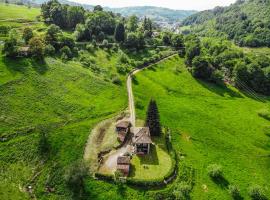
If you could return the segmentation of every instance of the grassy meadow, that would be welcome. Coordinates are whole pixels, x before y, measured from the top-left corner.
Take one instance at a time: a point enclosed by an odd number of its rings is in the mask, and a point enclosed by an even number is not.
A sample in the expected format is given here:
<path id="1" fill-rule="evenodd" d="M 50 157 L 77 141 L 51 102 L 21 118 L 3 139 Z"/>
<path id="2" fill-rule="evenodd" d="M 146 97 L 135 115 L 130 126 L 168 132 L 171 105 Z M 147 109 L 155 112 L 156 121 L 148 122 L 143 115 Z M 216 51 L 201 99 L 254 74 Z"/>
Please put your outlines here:
<path id="1" fill-rule="evenodd" d="M 37 16 L 40 15 L 40 9 L 38 8 L 29 8 L 26 6 L 17 5 L 11 4 L 5 5 L 7 4 L 0 3 L 0 21 L 6 21 L 13 20 L 11 21 L 20 20 L 35 21 Z"/>
<path id="2" fill-rule="evenodd" d="M 137 74 L 133 82 L 134 93 L 136 104 L 136 112 L 140 119 L 145 118 L 145 113 L 150 98 L 154 98 L 157 102 L 160 113 L 162 125 L 168 127 L 172 130 L 172 137 L 173 145 L 175 149 L 181 157 L 180 166 L 187 166 L 195 170 L 194 184 L 195 184 L 191 195 L 192 199 L 230 199 L 227 188 L 229 184 L 236 185 L 240 188 L 240 193 L 245 200 L 248 196 L 248 188 L 252 185 L 260 185 L 265 189 L 267 196 L 270 196 L 270 184 L 269 186 L 270 175 L 269 171 L 270 161 L 269 155 L 270 151 L 270 142 L 269 133 L 270 127 L 269 120 L 260 116 L 261 111 L 270 110 L 269 100 L 264 103 L 257 101 L 246 96 L 235 88 L 218 86 L 196 80 L 190 74 L 185 67 L 183 59 L 175 57 Z M 207 166 L 214 163 L 222 165 L 224 174 L 224 180 L 217 182 L 212 181 L 207 173 Z"/>

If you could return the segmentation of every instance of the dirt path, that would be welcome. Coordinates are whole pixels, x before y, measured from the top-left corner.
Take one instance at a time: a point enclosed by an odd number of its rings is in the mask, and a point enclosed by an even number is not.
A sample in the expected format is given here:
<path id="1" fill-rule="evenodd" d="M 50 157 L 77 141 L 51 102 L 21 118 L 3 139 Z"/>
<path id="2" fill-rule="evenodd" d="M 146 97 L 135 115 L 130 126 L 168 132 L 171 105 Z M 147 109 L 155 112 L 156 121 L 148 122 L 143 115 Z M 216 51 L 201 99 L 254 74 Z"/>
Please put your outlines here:
<path id="1" fill-rule="evenodd" d="M 173 55 L 166 57 L 162 59 L 157 62 L 154 63 L 146 66 L 139 69 L 138 68 L 131 71 L 129 74 L 127 78 L 127 84 L 128 98 L 130 118 L 130 123 L 131 121 L 132 126 L 135 126 L 136 120 L 135 106 L 134 102 L 134 98 L 132 88 L 132 76 L 141 71 L 147 68 L 152 67 L 152 66 L 170 58 L 176 55 L 174 53 Z"/>

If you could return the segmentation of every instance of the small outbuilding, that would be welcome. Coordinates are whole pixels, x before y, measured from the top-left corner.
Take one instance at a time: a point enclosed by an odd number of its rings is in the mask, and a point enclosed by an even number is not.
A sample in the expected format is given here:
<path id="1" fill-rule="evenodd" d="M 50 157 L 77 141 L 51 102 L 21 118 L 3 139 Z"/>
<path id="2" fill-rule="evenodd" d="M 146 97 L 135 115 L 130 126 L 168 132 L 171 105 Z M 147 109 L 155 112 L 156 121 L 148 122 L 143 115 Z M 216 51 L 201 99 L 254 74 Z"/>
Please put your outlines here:
<path id="1" fill-rule="evenodd" d="M 150 147 L 152 143 L 149 127 L 134 127 L 133 129 L 132 127 L 132 132 L 134 135 L 132 139 L 132 142 L 134 146 L 134 150 L 136 154 L 141 155 L 145 155 L 150 153 Z"/>
<path id="2" fill-rule="evenodd" d="M 129 175 L 130 167 L 130 157 L 128 156 L 119 156 L 117 159 L 117 170 L 121 171 L 122 172 L 124 176 L 128 176 Z"/>
<path id="3" fill-rule="evenodd" d="M 118 135 L 118 139 L 122 142 L 124 141 L 127 135 L 130 131 L 131 123 L 128 121 L 121 121 L 117 123 L 116 126 L 116 131 Z"/>

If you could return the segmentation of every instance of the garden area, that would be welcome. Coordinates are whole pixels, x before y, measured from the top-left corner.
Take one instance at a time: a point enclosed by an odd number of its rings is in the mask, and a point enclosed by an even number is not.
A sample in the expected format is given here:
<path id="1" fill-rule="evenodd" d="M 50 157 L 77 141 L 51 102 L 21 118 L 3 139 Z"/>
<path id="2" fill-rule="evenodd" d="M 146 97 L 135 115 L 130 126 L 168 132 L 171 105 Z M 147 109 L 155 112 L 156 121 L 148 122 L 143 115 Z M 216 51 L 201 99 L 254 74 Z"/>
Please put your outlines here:
<path id="1" fill-rule="evenodd" d="M 159 137 L 152 137 L 152 138 L 154 145 L 151 145 L 150 153 L 147 155 L 142 156 L 138 155 L 134 155 L 131 161 L 131 171 L 129 177 L 133 179 L 142 180 L 153 180 L 151 181 L 158 180 L 162 180 L 170 171 L 173 166 L 172 164 L 172 160 L 168 152 L 166 145 L 164 136 L 163 135 Z"/>

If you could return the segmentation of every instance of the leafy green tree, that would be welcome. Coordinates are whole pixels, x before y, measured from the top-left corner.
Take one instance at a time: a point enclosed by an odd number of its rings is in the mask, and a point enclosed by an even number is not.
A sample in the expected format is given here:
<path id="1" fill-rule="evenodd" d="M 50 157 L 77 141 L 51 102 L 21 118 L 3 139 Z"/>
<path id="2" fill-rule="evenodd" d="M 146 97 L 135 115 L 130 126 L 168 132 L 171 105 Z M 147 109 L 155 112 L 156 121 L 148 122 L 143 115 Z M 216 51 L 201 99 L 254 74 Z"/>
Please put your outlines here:
<path id="1" fill-rule="evenodd" d="M 189 36 L 189 37 L 185 43 L 186 53 L 186 64 L 190 66 L 192 63 L 193 58 L 199 55 L 200 55 L 201 51 L 201 48 L 199 39 L 195 36 Z"/>
<path id="2" fill-rule="evenodd" d="M 34 36 L 32 29 L 28 27 L 26 27 L 23 31 L 23 39 L 24 39 L 26 44 L 28 44 L 29 40 Z"/>
<path id="3" fill-rule="evenodd" d="M 55 25 L 56 24 L 53 24 L 49 26 L 46 32 L 45 36 L 45 40 L 47 44 L 51 44 L 53 46 L 57 49 L 59 48 L 56 46 L 59 46 L 58 43 L 62 34 L 60 27 Z"/>
<path id="4" fill-rule="evenodd" d="M 137 48 L 138 46 L 138 39 L 136 34 L 134 33 L 128 33 L 127 38 L 125 44 L 128 48 Z"/>
<path id="5" fill-rule="evenodd" d="M 149 103 L 147 112 L 146 123 L 145 125 L 149 127 L 151 135 L 154 136 L 160 136 L 162 131 L 161 132 L 161 128 L 159 114 L 158 108 L 155 100 L 151 99 Z"/>
<path id="6" fill-rule="evenodd" d="M 84 19 L 85 11 L 83 8 L 84 7 L 76 6 L 69 6 L 67 9 L 67 19 L 64 20 L 66 20 L 68 25 L 67 24 L 68 28 L 72 28 L 73 29 L 75 28 L 77 24 L 82 24 L 84 23 Z"/>
<path id="7" fill-rule="evenodd" d="M 67 60 L 68 59 L 72 58 L 72 53 L 69 47 L 68 46 L 64 46 L 64 47 L 60 49 L 60 54 L 63 56 L 67 56 Z"/>
<path id="8" fill-rule="evenodd" d="M 139 19 L 138 18 L 136 15 L 133 15 L 129 17 L 127 23 L 127 27 L 128 31 L 132 32 L 136 32 L 136 31 L 138 28 Z"/>
<path id="9" fill-rule="evenodd" d="M 92 12 L 94 13 L 89 13 L 87 16 L 86 23 L 86 27 L 88 30 L 89 34 L 97 36 L 100 32 L 104 32 L 104 34 L 113 35 L 115 30 L 115 26 L 116 22 L 112 15 L 107 12 Z"/>
<path id="10" fill-rule="evenodd" d="M 115 31 L 114 36 L 116 41 L 119 42 L 124 42 L 125 38 L 125 28 L 123 23 L 118 23 L 115 29 Z"/>
<path id="11" fill-rule="evenodd" d="M 32 56 L 39 59 L 43 59 L 44 55 L 44 45 L 42 39 L 41 39 L 38 37 L 34 37 L 30 39 L 29 44 L 29 49 Z"/>
<path id="12" fill-rule="evenodd" d="M 90 37 L 87 38 L 87 36 L 86 29 L 84 24 L 77 24 L 74 32 L 74 36 L 76 41 L 82 41 L 86 39 L 89 39 Z"/>
<path id="13" fill-rule="evenodd" d="M 184 47 L 183 35 L 178 34 L 174 34 L 171 39 L 171 42 L 172 46 L 176 48 L 177 49 L 185 48 Z"/>
<path id="14" fill-rule="evenodd" d="M 210 80 L 212 74 L 214 69 L 212 67 L 208 60 L 208 58 L 201 56 L 197 56 L 193 59 L 192 64 L 192 74 L 194 77 L 206 80 Z"/>
<path id="15" fill-rule="evenodd" d="M 17 38 L 18 34 L 17 31 L 14 29 L 13 28 L 10 32 L 9 36 L 5 41 L 3 49 L 3 53 L 4 52 L 6 56 L 11 57 L 16 57 L 18 53 L 18 36 Z"/>
<path id="16" fill-rule="evenodd" d="M 102 6 L 98 5 L 96 5 L 93 10 L 94 12 L 97 11 L 103 11 L 103 10 Z"/>
<path id="17" fill-rule="evenodd" d="M 170 45 L 171 43 L 171 37 L 169 33 L 163 33 L 162 38 L 163 44 L 166 45 Z"/>

